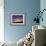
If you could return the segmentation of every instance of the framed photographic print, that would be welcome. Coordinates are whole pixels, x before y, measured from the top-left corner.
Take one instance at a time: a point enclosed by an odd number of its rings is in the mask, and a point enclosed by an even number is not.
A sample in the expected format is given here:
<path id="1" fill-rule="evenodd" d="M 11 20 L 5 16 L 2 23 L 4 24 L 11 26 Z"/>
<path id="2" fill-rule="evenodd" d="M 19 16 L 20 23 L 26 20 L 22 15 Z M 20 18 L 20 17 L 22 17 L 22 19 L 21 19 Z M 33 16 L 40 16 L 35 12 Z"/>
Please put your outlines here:
<path id="1" fill-rule="evenodd" d="M 12 14 L 11 17 L 11 24 L 14 25 L 24 25 L 25 23 L 25 18 L 24 14 Z"/>

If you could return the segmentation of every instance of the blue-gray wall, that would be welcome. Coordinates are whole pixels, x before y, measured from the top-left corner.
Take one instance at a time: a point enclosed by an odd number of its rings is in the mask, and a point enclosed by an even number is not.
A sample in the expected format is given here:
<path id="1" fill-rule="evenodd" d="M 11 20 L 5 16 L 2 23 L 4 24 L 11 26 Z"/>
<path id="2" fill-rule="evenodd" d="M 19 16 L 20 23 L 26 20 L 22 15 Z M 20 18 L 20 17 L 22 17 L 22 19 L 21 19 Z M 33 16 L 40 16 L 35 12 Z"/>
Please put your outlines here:
<path id="1" fill-rule="evenodd" d="M 40 8 L 40 0 L 4 0 L 4 21 L 5 19 L 4 23 L 5 22 L 4 24 L 5 28 L 4 26 L 5 30 L 4 28 L 5 32 L 4 30 L 5 35 L 4 33 L 5 37 L 5 40 L 10 41 L 17 41 L 21 38 L 25 36 L 28 32 L 32 30 L 32 25 L 35 25 L 35 22 L 33 22 L 34 17 L 38 16 L 36 14 L 36 12 L 38 12 Z M 10 23 L 11 19 L 10 18 L 11 14 L 24 14 L 25 16 L 26 24 L 22 26 L 12 26 Z"/>
<path id="2" fill-rule="evenodd" d="M 43 21 L 44 22 L 40 21 L 40 25 L 45 26 L 46 28 L 46 10 L 43 12 L 42 18 L 43 16 Z M 40 10 L 43 11 L 41 10 L 46 9 L 46 4 L 46 0 L 41 0 L 40 3 Z"/>

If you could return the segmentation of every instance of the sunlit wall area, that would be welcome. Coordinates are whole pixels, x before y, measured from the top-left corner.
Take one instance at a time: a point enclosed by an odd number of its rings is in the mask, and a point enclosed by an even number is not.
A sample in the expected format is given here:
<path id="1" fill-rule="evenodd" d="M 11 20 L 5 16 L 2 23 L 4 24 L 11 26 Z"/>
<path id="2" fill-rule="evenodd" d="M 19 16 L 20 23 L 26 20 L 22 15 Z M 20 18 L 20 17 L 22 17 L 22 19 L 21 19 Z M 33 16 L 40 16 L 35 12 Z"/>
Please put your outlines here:
<path id="1" fill-rule="evenodd" d="M 2 0 L 0 0 L 0 42 L 4 41 L 4 1 Z"/>

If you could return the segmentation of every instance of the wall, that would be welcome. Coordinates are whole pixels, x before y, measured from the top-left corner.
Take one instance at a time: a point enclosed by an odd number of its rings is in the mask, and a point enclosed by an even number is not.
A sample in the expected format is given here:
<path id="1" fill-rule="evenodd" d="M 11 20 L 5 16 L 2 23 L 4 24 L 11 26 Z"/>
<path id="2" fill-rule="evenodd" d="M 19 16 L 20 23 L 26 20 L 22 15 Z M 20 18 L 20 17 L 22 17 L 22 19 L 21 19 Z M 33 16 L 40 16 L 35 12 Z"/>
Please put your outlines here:
<path id="1" fill-rule="evenodd" d="M 32 25 L 36 24 L 37 23 L 33 22 L 34 17 L 38 16 L 36 14 L 34 14 L 40 10 L 40 0 L 4 0 L 4 21 L 5 19 L 4 24 L 4 30 L 5 40 L 10 41 L 17 41 L 21 38 L 25 36 L 28 32 L 32 30 Z M 25 15 L 26 24 L 22 26 L 12 26 L 10 23 L 11 20 L 10 19 L 11 14 L 15 14 L 13 13 L 17 14 L 21 14 L 20 13 Z"/>
<path id="2" fill-rule="evenodd" d="M 46 0 L 41 0 L 40 3 L 40 7 L 41 11 L 44 9 L 46 9 Z M 42 16 L 43 18 L 43 23 L 41 20 L 40 25 L 42 25 L 46 27 L 46 19 L 45 21 L 46 17 L 46 11 L 44 11 Z"/>

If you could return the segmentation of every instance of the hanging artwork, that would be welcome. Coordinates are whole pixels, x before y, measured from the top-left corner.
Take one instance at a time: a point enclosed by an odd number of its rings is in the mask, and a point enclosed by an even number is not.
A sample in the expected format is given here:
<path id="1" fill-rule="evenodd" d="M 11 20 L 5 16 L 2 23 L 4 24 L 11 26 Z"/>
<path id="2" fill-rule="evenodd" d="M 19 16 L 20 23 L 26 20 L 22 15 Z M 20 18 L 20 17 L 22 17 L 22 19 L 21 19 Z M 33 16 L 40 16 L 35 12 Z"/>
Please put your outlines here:
<path id="1" fill-rule="evenodd" d="M 25 18 L 24 14 L 12 14 L 11 17 L 11 24 L 14 25 L 24 25 L 25 23 Z"/>

